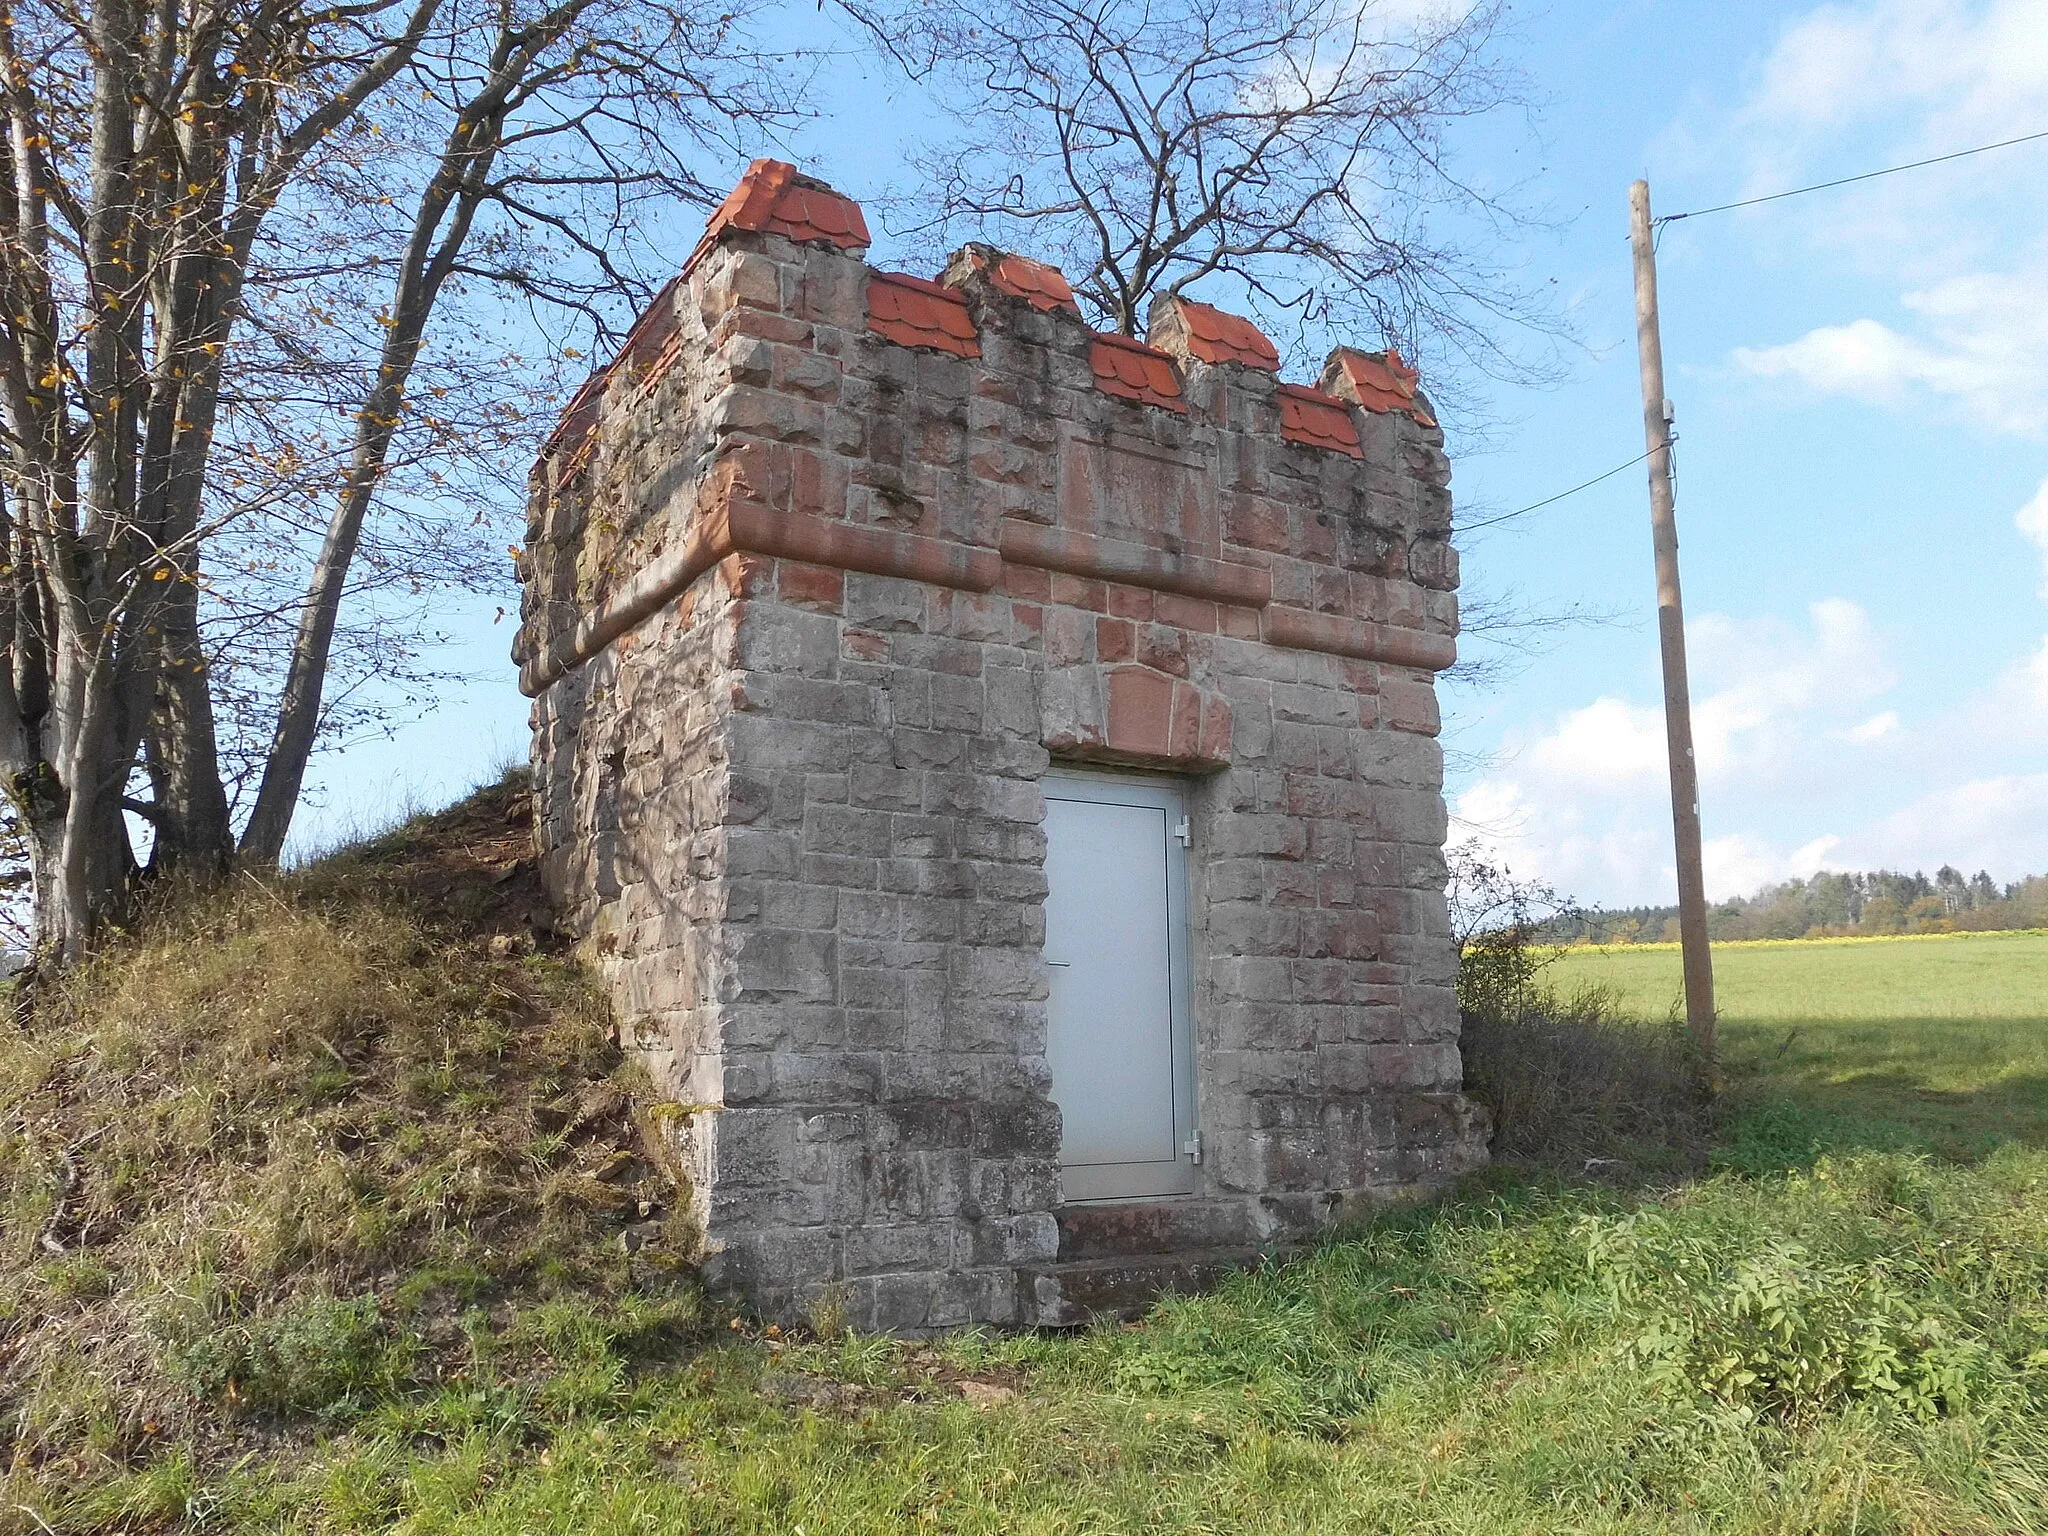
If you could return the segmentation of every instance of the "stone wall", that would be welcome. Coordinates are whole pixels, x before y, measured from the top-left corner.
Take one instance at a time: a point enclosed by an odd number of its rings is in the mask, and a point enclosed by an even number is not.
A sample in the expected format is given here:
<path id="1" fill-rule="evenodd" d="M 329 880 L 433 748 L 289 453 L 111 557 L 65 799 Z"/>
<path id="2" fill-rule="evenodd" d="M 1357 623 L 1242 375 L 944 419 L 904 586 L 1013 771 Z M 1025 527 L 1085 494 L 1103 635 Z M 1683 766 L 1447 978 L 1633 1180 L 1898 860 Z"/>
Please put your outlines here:
<path id="1" fill-rule="evenodd" d="M 1462 1095 L 1441 852 L 1445 828 L 1433 676 L 1454 654 L 1456 569 L 1442 437 L 1398 357 L 1338 352 L 1315 390 L 1278 382 L 1271 345 L 1245 322 L 1190 303 L 1162 307 L 1150 346 L 1089 331 L 1056 272 L 1012 255 L 970 248 L 937 284 L 868 269 L 859 207 L 771 162 L 758 162 L 617 361 L 578 398 L 534 472 L 519 656 L 534 709 L 543 870 L 667 1090 L 713 1277 L 779 1316 L 832 1289 L 857 1325 L 911 1330 L 1050 1317 L 1046 1271 L 1059 1260 L 1058 1120 L 1045 1063 L 1043 772 L 1058 759 L 1189 775 L 1194 828 L 1189 870 L 1204 1207 L 1228 1230 L 1268 1243 L 1298 1237 L 1359 1202 L 1436 1187 L 1484 1160 L 1482 1129 Z"/>

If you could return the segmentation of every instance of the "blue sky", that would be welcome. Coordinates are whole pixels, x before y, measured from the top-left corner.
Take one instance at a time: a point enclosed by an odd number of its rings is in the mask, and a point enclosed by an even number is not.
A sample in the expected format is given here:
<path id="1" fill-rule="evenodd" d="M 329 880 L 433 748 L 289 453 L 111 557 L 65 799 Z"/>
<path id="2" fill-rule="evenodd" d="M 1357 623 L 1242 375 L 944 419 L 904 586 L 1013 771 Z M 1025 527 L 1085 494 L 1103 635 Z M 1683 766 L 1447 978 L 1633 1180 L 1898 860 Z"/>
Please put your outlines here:
<path id="1" fill-rule="evenodd" d="M 1679 420 L 1679 507 L 1711 894 L 1722 897 L 1813 868 L 1959 865 L 2009 880 L 2048 863 L 2048 140 L 1864 184 L 1669 226 L 1660 249 L 1667 383 Z M 1621 463 L 1642 449 L 1626 233 L 1626 188 L 1646 174 L 1660 214 L 1684 211 L 2048 129 L 2048 7 L 2039 0 L 1868 0 L 1830 5 L 1587 3 L 1519 7 L 1510 51 L 1543 100 L 1536 125 L 1505 118 L 1469 135 L 1465 165 L 1493 185 L 1526 180 L 1558 227 L 1525 240 L 1516 257 L 1572 307 L 1584 343 L 1555 387 L 1497 390 L 1484 443 L 1454 434 L 1455 492 L 1469 515 L 1527 505 Z M 1475 535 L 1464 551 L 1468 590 L 1617 612 L 1616 622 L 1574 629 L 1490 690 L 1453 689 L 1446 701 L 1454 827 L 1590 903 L 1665 901 L 1673 894 L 1644 476 L 1634 468 L 1513 525 Z M 505 655 L 511 635 L 489 602 L 444 614 L 452 664 L 469 675 L 434 714 L 317 765 L 318 803 L 300 813 L 300 846 L 458 792 L 525 748 L 525 710 Z M 901 150 L 931 119 L 916 93 L 851 64 L 821 74 L 818 120 L 785 151 L 856 197 L 901 178 Z"/>

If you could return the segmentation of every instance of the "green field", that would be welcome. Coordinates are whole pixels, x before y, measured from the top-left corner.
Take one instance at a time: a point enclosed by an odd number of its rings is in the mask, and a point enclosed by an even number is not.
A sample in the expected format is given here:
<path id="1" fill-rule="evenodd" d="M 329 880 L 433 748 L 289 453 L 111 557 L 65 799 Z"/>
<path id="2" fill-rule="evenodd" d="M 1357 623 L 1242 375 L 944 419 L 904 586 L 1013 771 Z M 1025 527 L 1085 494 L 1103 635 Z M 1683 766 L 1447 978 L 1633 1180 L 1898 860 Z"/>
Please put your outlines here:
<path id="1" fill-rule="evenodd" d="M 1000 1536 L 1498 1536 L 2012 1536 L 2048 1525 L 2048 937 L 1731 948 L 1720 956 L 1732 1089 L 1705 1128 L 1632 1165 L 1630 1143 L 1490 1173 L 1146 1317 L 1073 1335 L 973 1333 L 918 1344 L 851 1335 L 822 1307 L 807 1330 L 763 1327 L 703 1295 L 661 1247 L 625 1248 L 636 1193 L 663 1196 L 654 1168 L 619 1172 L 632 1132 L 614 1109 L 571 1136 L 560 1115 L 638 1091 L 588 981 L 557 959 L 504 955 L 485 942 L 513 803 L 482 798 L 296 878 L 158 920 L 0 1038 L 0 1536 L 193 1533 L 449 1536 L 891 1536 L 908 1531 Z M 1675 952 L 1572 953 L 1551 978 L 1607 987 L 1649 1016 L 1667 1014 L 1677 981 Z M 1634 1064 L 1663 1028 L 1591 1021 Z M 1527 1076 L 1561 1059 L 1558 1030 L 1517 1035 Z M 1627 1102 L 1578 1065 L 1563 1080 L 1586 1101 Z M 1666 1084 L 1697 1122 L 1702 1106 L 1681 1069 Z"/>
<path id="2" fill-rule="evenodd" d="M 1878 1147 L 1917 1149 L 1950 1158 L 1977 1158 L 2007 1140 L 2048 1148 L 2048 932 L 1742 943 L 1714 946 L 1715 976 L 1725 1061 L 1735 1092 L 1778 1096 L 1830 1121 L 1831 1139 Z M 1676 945 L 1574 947 L 1546 972 L 1546 980 L 1563 992 L 1594 986 L 1610 993 L 1624 1009 L 1654 1019 L 1681 1013 L 1680 957 Z"/>

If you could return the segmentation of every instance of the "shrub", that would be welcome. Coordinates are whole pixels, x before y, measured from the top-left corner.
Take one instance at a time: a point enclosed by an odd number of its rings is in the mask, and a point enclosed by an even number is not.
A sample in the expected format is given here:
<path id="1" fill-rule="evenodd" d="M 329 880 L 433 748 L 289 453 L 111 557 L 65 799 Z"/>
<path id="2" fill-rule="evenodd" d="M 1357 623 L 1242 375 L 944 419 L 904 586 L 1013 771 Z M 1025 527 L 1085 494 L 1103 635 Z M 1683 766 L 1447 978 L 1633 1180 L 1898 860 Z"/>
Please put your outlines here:
<path id="1" fill-rule="evenodd" d="M 1619 1014 L 1608 995 L 1592 989 L 1567 998 L 1541 988 L 1527 993 L 1520 1008 L 1512 1012 L 1466 1010 L 1461 1035 L 1466 1089 L 1493 1111 L 1495 1156 L 1580 1173 L 1607 1161 L 1632 1163 L 1702 1157 L 1712 1117 L 1687 1038 L 1675 1024 L 1646 1024 Z"/>
<path id="2" fill-rule="evenodd" d="M 1563 998 L 1542 979 L 1560 951 L 1536 940 L 1542 924 L 1577 915 L 1574 903 L 1540 882 L 1519 880 L 1469 843 L 1449 852 L 1450 900 L 1459 956 L 1457 980 L 1466 1089 L 1493 1111 L 1495 1156 L 1577 1173 L 1616 1163 L 1698 1158 L 1709 1127 L 1709 1107 L 1688 1040 L 1674 1024 L 1646 1024 L 1620 1015 L 1611 996 L 1594 989 Z"/>

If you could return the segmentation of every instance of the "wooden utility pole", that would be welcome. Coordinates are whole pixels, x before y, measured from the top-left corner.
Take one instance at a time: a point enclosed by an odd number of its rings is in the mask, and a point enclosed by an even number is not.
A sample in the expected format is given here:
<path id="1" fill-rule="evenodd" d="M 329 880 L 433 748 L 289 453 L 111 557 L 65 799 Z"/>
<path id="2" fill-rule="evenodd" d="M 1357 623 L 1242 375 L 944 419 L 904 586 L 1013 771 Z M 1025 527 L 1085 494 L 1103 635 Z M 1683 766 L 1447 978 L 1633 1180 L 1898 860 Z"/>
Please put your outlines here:
<path id="1" fill-rule="evenodd" d="M 1652 221 L 1647 180 L 1637 180 L 1630 189 L 1631 226 L 1637 330 L 1658 598 L 1658 610 L 1687 1018 L 1711 1086 L 1718 1085 L 1716 1015 L 1703 878 L 1697 770 L 1692 735 L 1671 460 L 1671 413 L 1664 386 Z"/>

